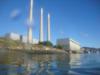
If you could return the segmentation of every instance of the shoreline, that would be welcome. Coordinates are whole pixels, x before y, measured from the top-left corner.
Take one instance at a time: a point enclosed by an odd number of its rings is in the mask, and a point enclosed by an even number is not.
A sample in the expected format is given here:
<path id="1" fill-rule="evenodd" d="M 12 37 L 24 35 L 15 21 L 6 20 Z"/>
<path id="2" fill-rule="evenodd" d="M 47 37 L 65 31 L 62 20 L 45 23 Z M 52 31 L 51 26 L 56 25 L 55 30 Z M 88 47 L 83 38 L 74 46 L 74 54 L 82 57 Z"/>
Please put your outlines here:
<path id="1" fill-rule="evenodd" d="M 37 49 L 39 50 L 35 49 L 37 50 L 33 49 L 23 49 L 25 48 L 21 49 L 19 49 L 15 48 L 17 49 L 5 48 L 0 48 L 0 50 L 4 50 L 13 51 L 18 51 L 32 54 L 67 54 L 69 53 L 63 50 L 51 49 L 53 48 L 47 49 L 49 50 L 43 49 Z"/>

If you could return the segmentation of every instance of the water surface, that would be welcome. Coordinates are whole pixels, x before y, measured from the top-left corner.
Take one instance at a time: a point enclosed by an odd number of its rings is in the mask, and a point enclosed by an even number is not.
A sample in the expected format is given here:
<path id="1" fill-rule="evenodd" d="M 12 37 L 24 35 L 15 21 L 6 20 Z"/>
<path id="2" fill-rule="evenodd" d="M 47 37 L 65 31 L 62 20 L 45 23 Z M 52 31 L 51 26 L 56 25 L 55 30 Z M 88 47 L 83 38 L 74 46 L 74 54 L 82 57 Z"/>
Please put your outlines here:
<path id="1" fill-rule="evenodd" d="M 12 51 L 4 50 L 0 50 L 0 75 L 100 75 L 100 60 L 99 58 L 100 54 L 93 53 L 89 54 L 33 54 L 27 53 L 20 51 Z"/>

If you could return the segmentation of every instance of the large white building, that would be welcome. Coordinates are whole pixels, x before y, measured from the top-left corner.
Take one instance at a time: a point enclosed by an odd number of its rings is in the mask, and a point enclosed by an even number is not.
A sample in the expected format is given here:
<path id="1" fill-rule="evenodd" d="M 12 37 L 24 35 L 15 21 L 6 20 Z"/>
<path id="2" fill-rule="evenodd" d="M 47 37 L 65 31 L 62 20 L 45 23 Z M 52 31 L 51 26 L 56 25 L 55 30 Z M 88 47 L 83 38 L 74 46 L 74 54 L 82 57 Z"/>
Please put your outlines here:
<path id="1" fill-rule="evenodd" d="M 69 38 L 65 38 L 67 39 L 58 39 L 57 41 L 57 45 L 64 47 L 62 48 L 66 50 L 76 51 L 80 51 L 80 44 L 77 42 Z"/>
<path id="2" fill-rule="evenodd" d="M 12 39 L 10 40 L 20 41 L 24 43 L 27 43 L 28 41 L 28 40 L 27 36 L 24 36 L 16 33 L 10 32 L 12 33 L 7 33 L 5 36 L 5 38 Z M 32 44 L 38 44 L 39 41 L 38 40 L 34 38 L 33 40 L 32 38 Z"/>
<path id="3" fill-rule="evenodd" d="M 16 33 L 8 33 L 4 36 L 7 38 L 13 40 L 20 40 L 20 35 Z"/>

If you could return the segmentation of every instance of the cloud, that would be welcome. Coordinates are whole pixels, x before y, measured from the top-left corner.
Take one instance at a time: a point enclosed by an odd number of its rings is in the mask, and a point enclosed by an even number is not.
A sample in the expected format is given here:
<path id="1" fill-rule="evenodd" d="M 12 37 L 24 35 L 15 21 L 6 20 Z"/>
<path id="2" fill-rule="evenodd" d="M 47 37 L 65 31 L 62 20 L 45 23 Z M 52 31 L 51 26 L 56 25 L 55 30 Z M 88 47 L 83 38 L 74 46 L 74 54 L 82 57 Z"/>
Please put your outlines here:
<path id="1" fill-rule="evenodd" d="M 62 36 L 66 35 L 65 34 L 65 33 L 62 29 L 60 32 L 61 37 Z"/>
<path id="2" fill-rule="evenodd" d="M 29 19 L 25 19 L 24 21 L 24 25 L 28 27 L 31 26 L 33 28 L 35 28 L 35 24 L 33 22 L 31 23 L 30 24 Z"/>
<path id="3" fill-rule="evenodd" d="M 27 18 L 26 23 L 28 26 L 32 26 L 33 24 L 33 20 L 30 24 L 30 20 L 28 19 Z"/>
<path id="4" fill-rule="evenodd" d="M 10 17 L 12 19 L 18 19 L 20 17 L 21 13 L 21 11 L 19 9 L 15 9 L 11 12 Z"/>
<path id="5" fill-rule="evenodd" d="M 89 37 L 89 34 L 87 33 L 80 33 L 82 37 Z"/>

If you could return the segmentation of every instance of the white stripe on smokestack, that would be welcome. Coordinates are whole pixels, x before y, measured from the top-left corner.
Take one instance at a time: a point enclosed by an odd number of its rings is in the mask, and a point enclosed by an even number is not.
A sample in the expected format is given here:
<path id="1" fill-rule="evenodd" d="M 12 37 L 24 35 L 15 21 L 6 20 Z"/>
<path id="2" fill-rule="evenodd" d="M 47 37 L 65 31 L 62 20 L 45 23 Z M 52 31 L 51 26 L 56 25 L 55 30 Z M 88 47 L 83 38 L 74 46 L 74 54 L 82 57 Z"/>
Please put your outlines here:
<path id="1" fill-rule="evenodd" d="M 31 44 L 33 42 L 32 37 L 32 24 L 33 20 L 32 22 L 33 18 L 33 0 L 30 0 L 30 5 L 29 18 L 29 22 L 28 35 L 28 43 Z"/>
<path id="2" fill-rule="evenodd" d="M 50 25 L 50 14 L 48 14 L 48 30 L 47 41 L 50 41 L 51 40 L 51 36 Z"/>
<path id="3" fill-rule="evenodd" d="M 40 42 L 43 42 L 43 8 L 41 8 L 41 12 L 40 21 Z"/>

